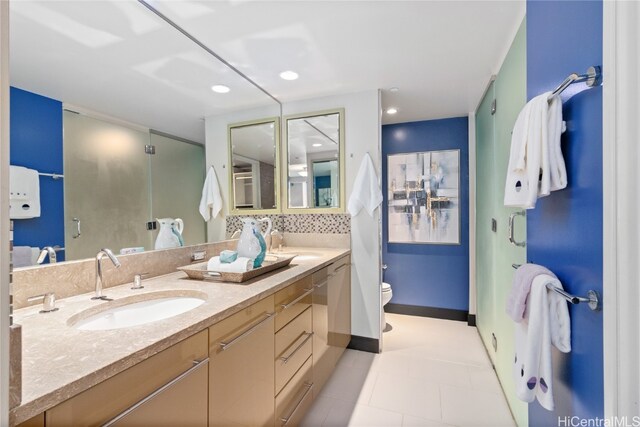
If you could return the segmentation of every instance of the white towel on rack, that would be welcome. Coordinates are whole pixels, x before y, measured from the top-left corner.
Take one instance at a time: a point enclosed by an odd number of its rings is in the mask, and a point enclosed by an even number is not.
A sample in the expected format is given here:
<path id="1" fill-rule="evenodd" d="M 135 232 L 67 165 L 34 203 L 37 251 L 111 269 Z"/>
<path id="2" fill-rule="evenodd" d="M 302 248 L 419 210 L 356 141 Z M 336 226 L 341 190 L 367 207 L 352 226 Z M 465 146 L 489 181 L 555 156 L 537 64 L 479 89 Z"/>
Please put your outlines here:
<path id="1" fill-rule="evenodd" d="M 362 208 L 365 208 L 368 214 L 372 217 L 374 211 L 382 202 L 383 198 L 382 193 L 378 184 L 378 178 L 370 155 L 366 153 L 361 163 L 348 204 L 348 210 L 352 217 L 356 216 L 360 212 Z"/>
<path id="2" fill-rule="evenodd" d="M 211 218 L 215 218 L 222 209 L 222 199 L 216 174 L 216 173 L 212 165 L 208 170 L 205 181 L 203 186 L 201 199 L 199 207 L 199 211 L 205 221 L 209 221 Z"/>
<path id="3" fill-rule="evenodd" d="M 551 348 L 552 344 L 562 352 L 567 353 L 571 351 L 570 340 L 570 321 L 566 300 L 559 294 L 547 288 L 547 284 L 562 289 L 562 285 L 557 278 L 544 274 L 540 274 L 533 281 L 527 303 L 524 321 L 515 324 L 516 353 L 514 358 L 513 373 L 516 386 L 516 394 L 519 399 L 530 403 L 536 398 L 543 407 L 548 410 L 554 410 L 553 389 L 553 377 Z"/>
<path id="4" fill-rule="evenodd" d="M 549 195 L 551 191 L 559 190 L 566 187 L 566 171 L 560 145 L 560 139 L 562 131 L 562 106 L 560 98 L 555 95 L 549 104 L 548 99 L 550 91 L 534 98 L 526 104 L 517 118 L 512 134 L 510 155 L 505 186 L 504 205 L 531 209 L 535 207 L 537 198 Z"/>
<path id="5" fill-rule="evenodd" d="M 548 110 L 548 131 L 549 135 L 548 142 L 549 146 L 550 190 L 555 191 L 566 188 L 567 184 L 567 177 L 566 168 L 561 148 L 561 135 L 567 127 L 562 119 L 562 102 L 560 96 L 554 96 L 549 103 Z"/>
<path id="6" fill-rule="evenodd" d="M 19 166 L 10 165 L 10 219 L 26 219 L 40 217 L 41 213 L 39 179 L 38 171 Z"/>

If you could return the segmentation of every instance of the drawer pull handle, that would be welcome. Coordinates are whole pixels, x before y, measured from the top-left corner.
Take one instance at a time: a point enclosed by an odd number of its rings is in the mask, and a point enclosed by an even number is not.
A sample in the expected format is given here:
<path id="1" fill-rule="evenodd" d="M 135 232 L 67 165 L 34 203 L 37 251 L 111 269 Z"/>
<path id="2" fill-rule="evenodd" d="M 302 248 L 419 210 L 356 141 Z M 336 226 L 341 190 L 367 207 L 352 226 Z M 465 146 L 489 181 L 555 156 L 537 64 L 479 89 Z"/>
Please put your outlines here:
<path id="1" fill-rule="evenodd" d="M 313 383 L 311 383 L 305 382 L 304 385 L 305 383 L 306 390 L 299 401 L 296 405 L 291 413 L 288 417 L 281 418 L 282 426 L 287 425 L 289 421 L 295 414 L 308 395 L 311 391 L 313 387 Z"/>
<path id="2" fill-rule="evenodd" d="M 305 289 L 305 292 L 301 295 L 296 298 L 292 301 L 286 304 L 281 304 L 282 309 L 284 310 L 289 308 L 313 292 L 314 288 L 310 288 L 312 289 Z"/>
<path id="3" fill-rule="evenodd" d="M 273 317 L 275 313 L 266 313 L 265 318 L 260 321 L 249 328 L 234 338 L 227 342 L 219 342 L 222 351 L 226 350 L 246 337 L 252 333 L 266 322 Z"/>
<path id="4" fill-rule="evenodd" d="M 102 427 L 109 427 L 115 424 L 127 416 L 138 408 L 158 395 L 167 389 L 191 374 L 194 371 L 208 364 L 209 359 L 208 357 L 202 360 L 193 360 L 193 366 L 169 382 L 159 388 L 115 417 L 103 424 Z"/>
<path id="5" fill-rule="evenodd" d="M 279 359 L 283 361 L 285 365 L 288 361 L 290 359 L 299 351 L 314 334 L 313 332 L 308 333 L 306 332 L 302 335 L 306 335 L 305 339 L 286 357 L 280 357 Z"/>
<path id="6" fill-rule="evenodd" d="M 315 285 L 315 288 L 321 288 L 328 284 L 328 279 L 327 279 L 325 280 L 319 284 Z"/>
<path id="7" fill-rule="evenodd" d="M 329 274 L 329 277 L 332 277 L 336 275 L 342 270 L 351 265 L 350 263 L 346 263 L 336 268 L 332 274 Z"/>

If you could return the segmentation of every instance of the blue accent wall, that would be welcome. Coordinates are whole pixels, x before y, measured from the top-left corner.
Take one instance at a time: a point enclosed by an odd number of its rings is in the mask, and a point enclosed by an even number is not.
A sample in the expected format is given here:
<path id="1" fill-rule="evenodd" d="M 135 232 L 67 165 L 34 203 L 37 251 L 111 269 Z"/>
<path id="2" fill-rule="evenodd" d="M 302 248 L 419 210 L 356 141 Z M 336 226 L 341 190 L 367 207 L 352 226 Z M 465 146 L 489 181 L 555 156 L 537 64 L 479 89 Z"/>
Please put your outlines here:
<path id="1" fill-rule="evenodd" d="M 384 275 L 384 281 L 391 284 L 393 293 L 392 303 L 425 307 L 440 308 L 468 311 L 469 289 L 469 214 L 468 191 L 469 187 L 468 164 L 468 117 L 455 118 L 388 125 L 382 126 L 382 147 L 383 165 L 382 169 L 383 207 L 383 262 L 389 266 Z M 388 228 L 387 193 L 388 183 L 387 156 L 392 154 L 453 149 L 460 149 L 460 223 L 461 245 L 408 244 L 388 243 Z"/>
<path id="2" fill-rule="evenodd" d="M 10 87 L 10 164 L 25 167 L 47 173 L 63 173 L 63 116 L 62 103 L 18 88 Z M 40 190 L 41 216 L 37 218 L 14 220 L 14 246 L 35 246 L 39 247 L 59 245 L 64 248 L 64 183 L 62 179 L 55 180 L 50 177 L 40 177 Z M 64 260 L 64 252 L 58 252 L 58 260 Z"/>
<path id="3" fill-rule="evenodd" d="M 585 296 L 590 288 L 602 293 L 603 272 L 602 151 L 602 87 L 583 90 L 564 102 L 563 115 L 568 130 L 561 139 L 568 173 L 568 185 L 565 190 L 554 192 L 548 197 L 539 199 L 535 209 L 527 212 L 527 249 L 529 261 L 546 266 L 555 272 L 569 293 Z M 528 1 L 527 6 L 527 99 L 552 89 L 572 72 L 583 73 L 589 66 L 602 64 L 603 6 L 602 1 Z M 584 304 L 570 307 L 572 343 L 572 351 L 566 355 L 554 350 L 554 362 L 555 412 L 546 411 L 536 402 L 529 405 L 529 422 L 531 426 L 558 425 L 558 417 L 577 416 L 584 418 L 604 417 L 603 368 L 603 323 L 602 312 L 593 312 Z M 606 69 L 603 74 L 606 81 Z"/>

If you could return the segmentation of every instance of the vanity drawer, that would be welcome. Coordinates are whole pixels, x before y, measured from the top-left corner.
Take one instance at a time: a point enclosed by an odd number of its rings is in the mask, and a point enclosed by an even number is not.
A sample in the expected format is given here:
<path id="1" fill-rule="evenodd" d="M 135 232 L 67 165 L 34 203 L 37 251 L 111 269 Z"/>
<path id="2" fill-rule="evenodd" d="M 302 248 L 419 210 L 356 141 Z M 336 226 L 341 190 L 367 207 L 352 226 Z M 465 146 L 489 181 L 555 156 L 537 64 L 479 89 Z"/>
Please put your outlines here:
<path id="1" fill-rule="evenodd" d="M 308 307 L 305 311 L 276 333 L 275 342 L 276 353 L 275 366 L 275 392 L 277 395 L 285 385 L 309 357 L 312 352 L 312 309 Z"/>
<path id="2" fill-rule="evenodd" d="M 312 364 L 311 358 L 309 358 L 276 398 L 276 411 L 275 426 L 295 426 L 299 424 L 311 405 L 313 399 Z"/>
<path id="3" fill-rule="evenodd" d="M 269 296 L 210 327 L 210 352 L 209 391 L 209 427 L 240 427 L 273 426 L 275 404 L 274 395 L 274 347 L 275 343 L 273 310 L 274 304 L 273 296 Z"/>
<path id="4" fill-rule="evenodd" d="M 275 308 L 277 315 L 275 319 L 275 326 L 276 332 L 301 313 L 306 309 L 312 305 L 312 296 L 313 288 L 311 275 L 310 275 L 275 293 Z"/>
<path id="5" fill-rule="evenodd" d="M 121 413 L 181 375 L 193 366 L 195 361 L 202 361 L 206 359 L 208 354 L 208 334 L 205 330 L 149 358 L 46 411 L 46 423 L 47 427 L 64 426 L 78 426 L 101 425 Z"/>

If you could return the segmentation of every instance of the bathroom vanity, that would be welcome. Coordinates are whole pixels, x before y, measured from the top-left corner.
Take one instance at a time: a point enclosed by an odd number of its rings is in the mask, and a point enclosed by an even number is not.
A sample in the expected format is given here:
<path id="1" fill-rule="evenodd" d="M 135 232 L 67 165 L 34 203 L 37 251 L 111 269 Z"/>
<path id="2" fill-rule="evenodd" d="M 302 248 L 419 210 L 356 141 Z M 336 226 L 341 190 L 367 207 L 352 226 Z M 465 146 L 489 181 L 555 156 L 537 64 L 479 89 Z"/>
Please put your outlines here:
<path id="1" fill-rule="evenodd" d="M 351 337 L 350 258 L 348 249 L 314 249 L 320 256 L 293 263 L 288 267 L 241 284 L 187 280 L 181 271 L 145 280 L 143 290 L 132 290 L 130 284 L 109 288 L 107 293 L 114 302 L 91 301 L 86 293 L 60 301 L 60 309 L 53 313 L 39 314 L 39 306 L 16 310 L 16 321 L 23 325 L 23 403 L 11 412 L 13 423 L 22 426 L 115 425 L 279 426 L 297 424 L 333 370 Z M 98 310 L 97 305 L 112 305 L 135 294 L 137 299 L 196 295 L 205 300 L 200 306 L 173 317 L 137 326 L 101 331 L 78 330 L 75 326 L 78 318 Z"/>

